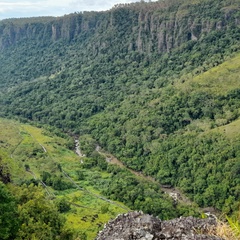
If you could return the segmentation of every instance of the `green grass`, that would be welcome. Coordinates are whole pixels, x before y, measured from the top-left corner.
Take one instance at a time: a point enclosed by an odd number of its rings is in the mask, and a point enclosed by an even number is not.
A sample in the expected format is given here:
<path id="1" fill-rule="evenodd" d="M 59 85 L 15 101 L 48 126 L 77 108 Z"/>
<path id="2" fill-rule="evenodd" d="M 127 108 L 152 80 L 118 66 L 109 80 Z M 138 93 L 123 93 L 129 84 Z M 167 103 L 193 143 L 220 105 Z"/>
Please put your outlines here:
<path id="1" fill-rule="evenodd" d="M 231 138 L 231 139 L 236 137 L 240 135 L 240 119 L 239 119 L 235 121 L 234 121 L 229 124 L 219 127 L 210 131 L 214 132 L 218 132 L 224 134 L 229 138 Z"/>
<path id="2" fill-rule="evenodd" d="M 0 118 L 0 135 L 1 133 L 0 140 L 0 147 L 5 149 L 9 153 L 15 149 L 15 148 L 20 142 L 23 139 L 20 133 L 19 128 L 16 123 L 9 120 L 3 119 Z"/>
<path id="3" fill-rule="evenodd" d="M 237 54 L 236 56 L 228 60 L 216 67 L 212 68 L 208 71 L 198 75 L 199 76 L 191 77 L 191 75 L 184 76 L 175 84 L 176 88 L 180 90 L 189 92 L 199 90 L 213 94 L 218 95 L 227 93 L 232 90 L 240 87 L 240 54 Z"/>

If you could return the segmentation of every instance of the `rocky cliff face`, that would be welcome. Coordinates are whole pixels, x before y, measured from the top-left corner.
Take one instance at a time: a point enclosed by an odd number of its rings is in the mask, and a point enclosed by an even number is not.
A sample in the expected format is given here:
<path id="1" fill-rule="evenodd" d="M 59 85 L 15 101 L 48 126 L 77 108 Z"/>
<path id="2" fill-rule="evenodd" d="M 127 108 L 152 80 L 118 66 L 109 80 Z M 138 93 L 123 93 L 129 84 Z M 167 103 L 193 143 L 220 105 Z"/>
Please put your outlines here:
<path id="1" fill-rule="evenodd" d="M 80 37 L 82 41 L 90 36 L 95 38 L 94 47 L 97 51 L 103 51 L 113 45 L 115 41 L 123 41 L 126 51 L 130 50 L 149 53 L 156 52 L 164 52 L 169 51 L 187 41 L 200 39 L 213 30 L 219 31 L 226 28 L 226 22 L 230 22 L 234 26 L 239 26 L 240 20 L 238 7 L 227 2 L 221 1 L 205 4 L 200 2 L 189 6 L 186 1 L 176 1 L 172 1 L 151 3 L 144 3 L 120 5 L 106 12 L 88 12 L 71 14 L 58 18 L 52 18 L 14 19 L 5 20 L 0 22 L 0 49 L 6 48 L 23 40 L 30 39 L 37 39 L 42 42 L 53 42 L 61 39 L 69 41 Z"/>
<path id="2" fill-rule="evenodd" d="M 126 214 L 120 215 L 114 220 L 109 222 L 104 228 L 97 236 L 96 240 L 128 240 L 132 239 L 153 240 L 167 239 L 184 240 L 220 240 L 221 238 L 209 235 L 209 232 L 213 232 L 216 225 L 216 220 L 211 218 L 205 219 L 199 219 L 191 217 L 184 217 L 168 221 L 163 221 L 150 215 L 144 214 L 140 212 L 130 212 Z"/>

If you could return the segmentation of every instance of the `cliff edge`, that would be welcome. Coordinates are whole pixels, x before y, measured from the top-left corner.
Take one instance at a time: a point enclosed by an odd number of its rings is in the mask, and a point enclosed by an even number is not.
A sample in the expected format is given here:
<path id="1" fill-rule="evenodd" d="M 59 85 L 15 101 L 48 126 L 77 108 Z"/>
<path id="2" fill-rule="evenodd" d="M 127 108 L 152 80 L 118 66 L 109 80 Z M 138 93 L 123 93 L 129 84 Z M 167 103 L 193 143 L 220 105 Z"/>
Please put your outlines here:
<path id="1" fill-rule="evenodd" d="M 193 217 L 183 217 L 167 221 L 161 221 L 160 219 L 147 214 L 143 214 L 142 212 L 129 212 L 129 213 L 120 215 L 115 219 L 106 224 L 103 230 L 97 236 L 96 240 L 128 240 L 132 239 L 151 240 L 169 239 L 190 240 L 219 240 L 223 238 L 220 238 L 208 234 L 214 232 L 216 225 L 216 220 L 213 218 L 202 219 L 198 219 Z"/>

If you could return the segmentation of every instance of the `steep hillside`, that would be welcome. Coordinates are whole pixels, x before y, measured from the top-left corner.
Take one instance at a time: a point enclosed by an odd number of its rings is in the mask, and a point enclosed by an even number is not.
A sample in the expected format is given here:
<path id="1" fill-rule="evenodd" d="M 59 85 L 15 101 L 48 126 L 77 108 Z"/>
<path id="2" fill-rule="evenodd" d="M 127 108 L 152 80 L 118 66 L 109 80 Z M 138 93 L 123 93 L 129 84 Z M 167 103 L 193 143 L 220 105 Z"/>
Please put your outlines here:
<path id="1" fill-rule="evenodd" d="M 159 184 L 137 175 L 109 163 L 96 150 L 90 150 L 87 155 L 77 155 L 72 148 L 74 144 L 72 139 L 59 131 L 51 127 L 39 128 L 17 122 L 12 120 L 0 119 L 0 179 L 7 187 L 0 183 L 0 196 L 2 200 L 0 204 L 1 214 L 0 218 L 4 225 L 0 233 L 1 239 L 13 239 L 13 235 L 19 239 L 34 239 L 37 233 L 39 239 L 76 239 L 77 237 L 85 239 L 94 239 L 97 233 L 107 222 L 118 214 L 127 212 L 131 209 L 139 209 L 158 216 L 162 219 L 167 219 L 183 215 L 199 215 L 197 207 L 193 205 L 187 207 L 182 203 L 177 203 L 161 191 Z M 4 216 L 9 214 L 14 215 L 15 220 L 7 221 Z M 85 138 L 83 149 L 85 150 L 91 146 Z M 9 210 L 4 206 L 9 203 Z M 2 201 L 7 195 L 6 202 Z M 1 235 L 4 231 L 6 236 Z"/>
<path id="2" fill-rule="evenodd" d="M 224 130 L 240 117 L 239 84 L 240 18 L 239 0 L 180 0 L 149 2 L 144 2 L 117 6 L 106 12 L 92 12 L 76 13 L 58 18 L 11 19 L 0 21 L 0 115 L 36 123 L 52 125 L 69 134 L 78 134 L 85 139 L 93 138 L 88 150 L 99 144 L 123 162 L 128 167 L 153 177 L 162 184 L 177 186 L 202 207 L 212 206 L 228 214 L 233 214 L 239 207 L 240 194 L 239 189 L 240 178 L 239 171 L 239 134 L 226 135 Z M 115 184 L 104 193 L 110 197 L 122 201 L 132 208 L 141 208 L 145 202 L 152 202 L 151 198 L 140 199 L 136 191 L 125 191 L 119 178 L 126 178 L 125 173 L 121 173 L 110 180 Z M 89 164 L 104 168 L 101 161 Z M 154 205 L 158 213 L 164 207 Z M 131 179 L 128 183 L 134 185 L 136 181 Z M 147 206 L 146 211 L 156 211 Z M 117 197 L 127 195 L 122 200 Z"/>

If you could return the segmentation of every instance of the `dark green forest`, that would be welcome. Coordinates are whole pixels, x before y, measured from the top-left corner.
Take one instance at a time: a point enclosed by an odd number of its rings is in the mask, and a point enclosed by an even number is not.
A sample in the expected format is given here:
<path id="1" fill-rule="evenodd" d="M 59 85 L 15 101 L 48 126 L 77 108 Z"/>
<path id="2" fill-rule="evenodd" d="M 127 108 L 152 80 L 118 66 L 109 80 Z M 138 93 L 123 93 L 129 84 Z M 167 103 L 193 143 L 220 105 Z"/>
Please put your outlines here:
<path id="1" fill-rule="evenodd" d="M 69 136 L 79 136 L 83 150 L 88 156 L 83 168 L 112 173 L 111 177 L 102 181 L 100 186 L 92 180 L 94 185 L 102 189 L 101 193 L 108 198 L 122 202 L 132 209 L 139 209 L 152 214 L 159 215 L 166 219 L 187 213 L 196 214 L 192 208 L 186 211 L 176 206 L 168 199 L 163 199 L 159 206 L 156 199 L 161 195 L 154 184 L 140 182 L 127 171 L 108 164 L 96 152 L 94 148 L 98 145 L 115 156 L 128 168 L 152 177 L 159 184 L 177 187 L 199 207 L 212 207 L 224 214 L 236 216 L 240 206 L 240 121 L 240 0 L 179 0 L 163 1 L 143 2 L 117 5 L 108 11 L 75 13 L 56 18 L 52 17 L 35 18 L 9 19 L 0 21 L 0 117 L 13 119 L 39 126 L 48 126 Z M 55 189 L 61 191 L 72 187 L 68 184 L 57 184 L 61 179 L 53 178 L 46 171 L 41 178 Z M 79 179 L 84 178 L 84 173 L 79 171 Z M 92 141 L 86 142 L 89 136 Z M 57 218 L 53 221 L 63 221 Z"/>

